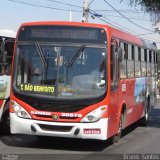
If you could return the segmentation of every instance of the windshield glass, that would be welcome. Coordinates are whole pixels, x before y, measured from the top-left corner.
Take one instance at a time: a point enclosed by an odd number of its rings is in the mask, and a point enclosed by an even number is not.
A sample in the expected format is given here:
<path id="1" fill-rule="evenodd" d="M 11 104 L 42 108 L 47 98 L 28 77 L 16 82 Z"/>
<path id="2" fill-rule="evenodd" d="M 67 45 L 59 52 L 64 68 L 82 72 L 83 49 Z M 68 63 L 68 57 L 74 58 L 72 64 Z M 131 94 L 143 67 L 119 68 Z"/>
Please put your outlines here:
<path id="1" fill-rule="evenodd" d="M 35 43 L 32 44 L 20 45 L 17 46 L 17 55 L 18 57 L 16 61 L 16 86 L 20 91 L 27 92 L 31 92 L 35 94 L 42 94 L 46 95 L 53 96 L 53 98 L 83 98 L 96 97 L 101 95 L 105 93 L 106 89 L 106 53 L 107 52 L 105 47 L 97 47 L 82 45 L 71 46 L 59 45 L 50 45 Z"/>

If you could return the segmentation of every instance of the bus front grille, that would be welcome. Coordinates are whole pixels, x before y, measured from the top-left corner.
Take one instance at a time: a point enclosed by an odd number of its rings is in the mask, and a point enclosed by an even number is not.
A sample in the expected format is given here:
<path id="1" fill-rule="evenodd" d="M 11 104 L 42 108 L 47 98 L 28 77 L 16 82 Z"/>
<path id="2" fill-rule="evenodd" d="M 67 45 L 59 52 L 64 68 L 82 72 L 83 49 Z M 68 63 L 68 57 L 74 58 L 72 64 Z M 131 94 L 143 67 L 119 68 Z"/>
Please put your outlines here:
<path id="1" fill-rule="evenodd" d="M 52 125 L 40 124 L 36 124 L 39 125 L 40 128 L 45 131 L 49 131 L 60 132 L 67 132 L 72 131 L 70 130 L 74 127 L 72 126 L 62 126 Z"/>

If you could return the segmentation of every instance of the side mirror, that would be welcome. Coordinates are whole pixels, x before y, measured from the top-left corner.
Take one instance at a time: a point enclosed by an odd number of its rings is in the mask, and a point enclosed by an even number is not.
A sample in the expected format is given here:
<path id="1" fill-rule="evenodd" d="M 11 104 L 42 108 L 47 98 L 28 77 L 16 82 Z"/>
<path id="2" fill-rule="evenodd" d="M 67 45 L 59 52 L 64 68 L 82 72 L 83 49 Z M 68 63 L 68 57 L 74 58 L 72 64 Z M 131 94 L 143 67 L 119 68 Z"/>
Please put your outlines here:
<path id="1" fill-rule="evenodd" d="M 122 62 L 122 58 L 123 52 L 122 48 L 118 48 L 118 56 L 117 54 L 118 58 L 118 62 Z"/>

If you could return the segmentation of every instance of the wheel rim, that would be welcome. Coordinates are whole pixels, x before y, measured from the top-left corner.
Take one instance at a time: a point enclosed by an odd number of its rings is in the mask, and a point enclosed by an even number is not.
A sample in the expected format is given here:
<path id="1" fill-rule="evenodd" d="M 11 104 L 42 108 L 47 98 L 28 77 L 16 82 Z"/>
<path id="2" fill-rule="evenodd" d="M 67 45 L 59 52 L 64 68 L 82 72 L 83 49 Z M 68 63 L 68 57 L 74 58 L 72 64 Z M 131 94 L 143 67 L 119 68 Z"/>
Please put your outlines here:
<path id="1" fill-rule="evenodd" d="M 146 107 L 146 111 L 145 116 L 146 120 L 148 120 L 148 111 Z"/>
<path id="2" fill-rule="evenodd" d="M 121 133 L 122 129 L 122 118 L 120 118 L 119 129 L 118 128 L 118 133 Z"/>

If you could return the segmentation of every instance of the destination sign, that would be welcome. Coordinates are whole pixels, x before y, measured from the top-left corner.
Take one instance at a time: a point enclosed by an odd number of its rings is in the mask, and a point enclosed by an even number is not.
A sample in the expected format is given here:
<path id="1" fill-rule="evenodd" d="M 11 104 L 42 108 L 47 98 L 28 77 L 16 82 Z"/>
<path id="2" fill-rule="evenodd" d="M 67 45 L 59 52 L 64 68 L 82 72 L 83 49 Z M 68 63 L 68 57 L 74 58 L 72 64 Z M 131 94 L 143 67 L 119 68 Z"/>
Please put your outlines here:
<path id="1" fill-rule="evenodd" d="M 45 93 L 49 94 L 54 93 L 54 87 L 52 86 L 40 85 L 26 84 L 21 84 L 20 86 L 20 90 L 23 91 L 30 92 Z"/>
<path id="2" fill-rule="evenodd" d="M 62 42 L 67 42 L 92 43 L 99 43 L 97 44 L 104 43 L 102 44 L 106 43 L 106 33 L 104 29 L 97 28 L 81 27 L 60 26 L 31 26 L 29 27 L 23 27 L 20 32 L 19 35 L 19 41 L 43 41 Z"/>

